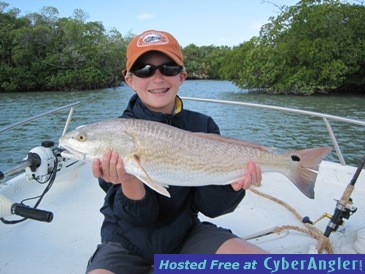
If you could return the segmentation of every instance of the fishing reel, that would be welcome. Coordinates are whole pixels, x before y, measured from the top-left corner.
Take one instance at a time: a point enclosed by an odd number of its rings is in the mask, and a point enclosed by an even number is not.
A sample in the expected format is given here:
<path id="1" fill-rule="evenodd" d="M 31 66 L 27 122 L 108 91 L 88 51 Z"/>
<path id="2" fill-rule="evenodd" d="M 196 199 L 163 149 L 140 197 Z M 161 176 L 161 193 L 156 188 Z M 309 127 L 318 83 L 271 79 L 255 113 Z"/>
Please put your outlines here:
<path id="1" fill-rule="evenodd" d="M 50 141 L 44 141 L 41 145 L 30 150 L 27 156 L 24 160 L 30 165 L 25 168 L 25 173 L 28 180 L 35 180 L 40 183 L 45 183 L 50 177 L 52 173 L 56 167 L 56 157 L 52 149 L 54 142 Z"/>
<path id="2" fill-rule="evenodd" d="M 53 150 L 54 142 L 48 141 L 44 141 L 41 145 L 30 150 L 21 165 L 5 173 L 0 172 L 0 180 L 10 175 L 25 171 L 25 176 L 28 181 L 35 181 L 40 184 L 46 184 L 46 186 L 42 193 L 38 196 L 25 199 L 19 203 L 15 203 L 0 193 L 0 220 L 6 224 L 15 224 L 23 221 L 29 218 L 30 219 L 46 222 L 51 222 L 53 218 L 53 213 L 45 210 L 41 210 L 37 208 L 44 196 L 52 186 L 56 176 L 58 163 L 58 154 L 57 149 Z M 23 219 L 17 220 L 6 220 L 3 218 L 12 215 L 17 215 L 23 217 Z M 29 206 L 23 203 L 23 202 L 27 201 L 37 199 L 33 206 Z"/>
<path id="3" fill-rule="evenodd" d="M 350 182 L 344 191 L 340 200 L 335 200 L 337 201 L 333 216 L 331 214 L 325 213 L 314 223 L 310 221 L 309 217 L 304 217 L 302 221 L 304 223 L 309 223 L 313 224 L 324 218 L 329 216 L 330 220 L 323 235 L 328 238 L 333 231 L 337 231 L 338 227 L 343 224 L 343 219 L 347 219 L 357 211 L 357 208 L 353 206 L 353 201 L 351 197 L 352 193 L 354 190 L 356 182 L 359 176 L 365 165 L 365 154 L 359 164 Z"/>
<path id="4" fill-rule="evenodd" d="M 41 145 L 30 150 L 27 155 L 23 160 L 23 163 L 17 167 L 9 171 L 5 172 L 0 172 L 0 180 L 17 173 L 25 171 L 26 176 L 29 181 L 34 179 L 41 183 L 46 182 L 55 168 L 55 163 L 57 160 L 57 154 L 51 149 L 55 144 L 51 141 L 44 141 Z"/>
<path id="5" fill-rule="evenodd" d="M 313 221 L 311 221 L 309 217 L 305 216 L 302 220 L 303 223 L 308 223 L 314 225 L 323 219 L 327 218 L 330 219 L 329 223 L 326 230 L 332 230 L 328 233 L 334 232 L 332 231 L 337 231 L 338 227 L 343 225 L 344 224 L 344 220 L 342 219 L 347 219 L 347 220 L 357 211 L 357 207 L 354 206 L 353 203 L 352 199 L 350 198 L 347 203 L 343 206 L 340 201 L 335 199 L 336 203 L 336 206 L 334 214 L 332 215 L 328 213 L 323 213 L 317 220 Z"/>
<path id="6" fill-rule="evenodd" d="M 346 204 L 343 205 L 340 200 L 335 200 L 337 201 L 335 210 L 333 215 L 332 215 L 328 224 L 325 231 L 324 236 L 328 237 L 332 231 L 337 231 L 338 227 L 344 223 L 343 219 L 349 219 L 357 210 L 357 208 L 353 206 L 353 203 L 351 198 L 349 198 Z"/>

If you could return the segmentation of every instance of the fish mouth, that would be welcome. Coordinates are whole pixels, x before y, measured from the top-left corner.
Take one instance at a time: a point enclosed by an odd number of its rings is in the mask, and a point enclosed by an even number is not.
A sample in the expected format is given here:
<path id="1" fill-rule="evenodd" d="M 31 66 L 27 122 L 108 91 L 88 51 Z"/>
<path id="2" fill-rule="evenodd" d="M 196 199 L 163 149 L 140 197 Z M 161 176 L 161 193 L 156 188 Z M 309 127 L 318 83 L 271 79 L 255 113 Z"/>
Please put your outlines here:
<path id="1" fill-rule="evenodd" d="M 66 145 L 62 144 L 61 147 L 65 149 L 61 152 L 61 156 L 65 158 L 69 158 L 79 160 L 85 160 L 86 155 L 85 154 L 70 147 Z"/>
<path id="2" fill-rule="evenodd" d="M 158 89 L 152 89 L 148 90 L 149 93 L 156 94 L 163 94 L 167 93 L 170 89 L 171 88 L 160 88 Z"/>

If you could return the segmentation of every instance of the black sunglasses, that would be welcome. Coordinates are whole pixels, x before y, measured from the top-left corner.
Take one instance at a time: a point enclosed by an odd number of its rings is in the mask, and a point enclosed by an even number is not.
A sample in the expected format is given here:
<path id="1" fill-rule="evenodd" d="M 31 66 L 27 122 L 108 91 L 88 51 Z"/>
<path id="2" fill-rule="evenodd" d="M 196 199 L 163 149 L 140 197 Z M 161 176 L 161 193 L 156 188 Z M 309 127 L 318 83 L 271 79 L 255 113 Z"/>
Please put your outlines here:
<path id="1" fill-rule="evenodd" d="M 143 78 L 147 78 L 153 76 L 157 69 L 158 69 L 162 75 L 167 76 L 175 76 L 179 74 L 179 73 L 183 71 L 183 66 L 165 64 L 157 66 L 155 66 L 147 64 L 148 65 L 140 65 L 135 68 L 132 68 L 131 73 L 132 73 L 138 77 Z"/>

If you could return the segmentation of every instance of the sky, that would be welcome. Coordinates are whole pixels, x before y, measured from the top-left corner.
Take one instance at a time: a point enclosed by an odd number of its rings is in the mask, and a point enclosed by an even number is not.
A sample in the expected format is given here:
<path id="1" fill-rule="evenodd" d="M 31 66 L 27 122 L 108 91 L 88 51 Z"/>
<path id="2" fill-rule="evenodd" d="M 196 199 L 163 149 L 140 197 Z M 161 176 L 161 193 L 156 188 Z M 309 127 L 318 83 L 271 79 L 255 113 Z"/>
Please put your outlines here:
<path id="1" fill-rule="evenodd" d="M 130 33 L 137 34 L 150 29 L 161 30 L 169 32 L 176 38 L 183 47 L 192 44 L 199 46 L 209 45 L 222 46 L 237 46 L 253 37 L 259 35 L 259 31 L 262 25 L 268 22 L 271 16 L 275 17 L 280 14 L 279 6 L 285 5 L 290 6 L 294 5 L 300 0 L 271 0 L 267 1 L 261 0 L 183 0 L 179 1 L 173 0 L 0 0 L 9 4 L 9 8 L 19 8 L 22 16 L 34 12 L 41 12 L 42 7 L 49 6 L 56 7 L 59 13 L 58 17 L 72 17 L 74 9 L 82 9 L 87 15 L 86 21 L 101 21 L 107 30 L 115 28 L 123 35 Z"/>

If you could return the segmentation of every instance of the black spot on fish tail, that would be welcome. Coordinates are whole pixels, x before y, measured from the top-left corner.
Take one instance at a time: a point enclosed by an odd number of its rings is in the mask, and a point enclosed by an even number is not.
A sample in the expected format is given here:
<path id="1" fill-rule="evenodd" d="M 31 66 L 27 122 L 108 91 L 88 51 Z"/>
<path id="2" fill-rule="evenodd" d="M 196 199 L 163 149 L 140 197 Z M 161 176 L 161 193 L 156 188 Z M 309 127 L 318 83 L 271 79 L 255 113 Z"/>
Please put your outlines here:
<path id="1" fill-rule="evenodd" d="M 293 161 L 300 162 L 301 159 L 300 158 L 298 155 L 291 155 L 291 158 Z"/>

